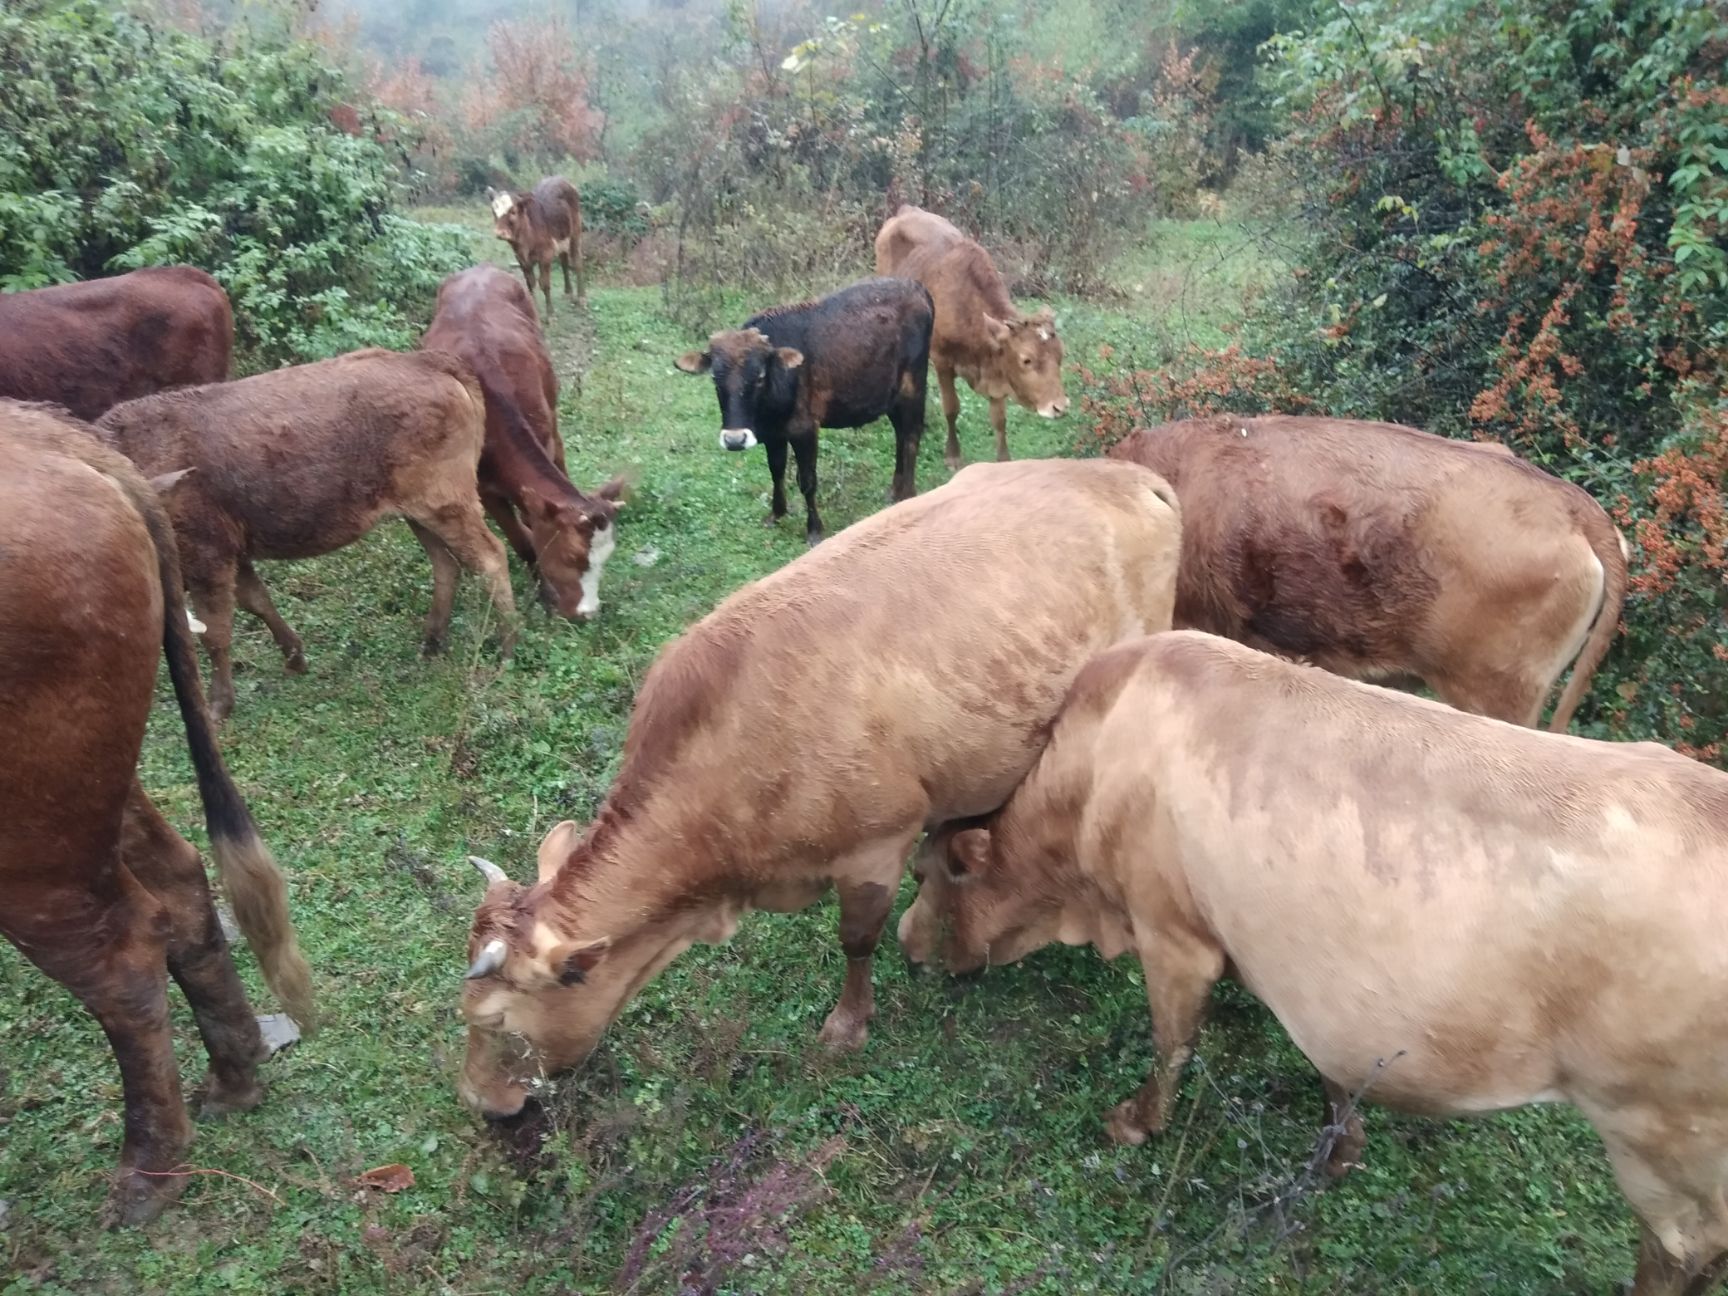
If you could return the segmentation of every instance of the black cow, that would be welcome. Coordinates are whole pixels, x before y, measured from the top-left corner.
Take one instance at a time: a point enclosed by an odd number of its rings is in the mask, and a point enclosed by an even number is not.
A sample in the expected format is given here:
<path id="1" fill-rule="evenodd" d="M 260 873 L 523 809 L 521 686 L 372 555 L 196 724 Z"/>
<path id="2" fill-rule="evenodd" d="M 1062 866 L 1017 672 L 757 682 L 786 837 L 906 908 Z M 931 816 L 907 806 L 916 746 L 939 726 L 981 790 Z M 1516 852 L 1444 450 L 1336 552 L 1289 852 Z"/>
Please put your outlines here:
<path id="1" fill-rule="evenodd" d="M 824 534 L 815 504 L 817 428 L 861 428 L 886 414 L 896 430 L 896 464 L 891 497 L 896 501 L 916 495 L 915 464 L 924 426 L 927 369 L 934 314 L 930 295 L 917 281 L 871 277 L 818 301 L 774 308 L 749 318 L 742 329 L 713 334 L 706 351 L 689 351 L 675 363 L 685 373 L 711 372 L 722 417 L 721 448 L 740 452 L 760 443 L 766 447 L 773 484 L 771 526 L 787 513 L 784 478 L 789 445 L 797 461 L 798 484 L 807 504 L 807 542 L 816 545 Z"/>

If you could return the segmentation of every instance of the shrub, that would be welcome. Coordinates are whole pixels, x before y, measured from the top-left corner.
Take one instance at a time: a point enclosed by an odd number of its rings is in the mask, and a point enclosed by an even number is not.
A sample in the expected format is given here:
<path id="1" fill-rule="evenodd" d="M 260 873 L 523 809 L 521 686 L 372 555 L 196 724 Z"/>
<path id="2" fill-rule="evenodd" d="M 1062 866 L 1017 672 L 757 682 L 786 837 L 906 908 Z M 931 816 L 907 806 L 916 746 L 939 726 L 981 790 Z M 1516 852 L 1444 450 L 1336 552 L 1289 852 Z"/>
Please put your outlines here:
<path id="1" fill-rule="evenodd" d="M 220 47 L 181 32 L 157 30 L 141 19 L 90 0 L 42 0 L 0 12 L 0 65 L 8 68 L 7 93 L 0 100 L 0 287 L 24 288 L 170 261 L 193 263 L 215 274 L 233 298 L 239 345 L 251 364 L 315 358 L 363 344 L 406 345 L 414 331 L 401 303 L 429 311 L 438 278 L 461 263 L 461 242 L 451 234 L 394 217 L 397 166 L 383 144 L 401 124 L 371 109 L 364 124 L 349 84 L 312 43 L 236 36 Z"/>

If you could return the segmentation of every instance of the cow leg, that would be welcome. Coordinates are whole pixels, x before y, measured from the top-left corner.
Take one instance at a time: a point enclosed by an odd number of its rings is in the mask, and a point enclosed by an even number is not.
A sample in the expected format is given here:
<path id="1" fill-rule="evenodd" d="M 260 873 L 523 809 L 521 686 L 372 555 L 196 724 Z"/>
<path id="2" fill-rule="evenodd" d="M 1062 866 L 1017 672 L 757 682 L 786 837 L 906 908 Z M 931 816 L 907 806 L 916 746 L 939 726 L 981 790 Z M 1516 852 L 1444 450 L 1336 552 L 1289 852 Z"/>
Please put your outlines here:
<path id="1" fill-rule="evenodd" d="M 515 607 L 503 545 L 486 527 L 477 496 L 470 493 L 463 501 L 417 513 L 412 519 L 441 542 L 455 560 L 484 581 L 499 616 L 501 649 L 507 656 L 514 644 Z M 435 593 L 434 607 L 427 620 L 426 641 L 442 643 L 448 630 L 455 580 L 451 577 L 450 593 L 440 609 Z M 434 557 L 435 581 L 437 561 Z"/>
<path id="2" fill-rule="evenodd" d="M 823 1024 L 818 1038 L 832 1051 L 851 1051 L 862 1047 L 868 1039 L 868 1024 L 874 1015 L 872 961 L 897 891 L 912 839 L 897 838 L 861 852 L 835 867 L 835 881 L 839 904 L 839 933 L 841 946 L 848 962 L 840 999 Z"/>
<path id="3" fill-rule="evenodd" d="M 1114 1107 L 1107 1120 L 1108 1135 L 1118 1144 L 1137 1145 L 1165 1128 L 1178 1091 L 1181 1074 L 1191 1056 L 1193 1041 L 1203 1023 L 1213 985 L 1224 974 L 1225 953 L 1210 939 L 1172 924 L 1141 944 L 1140 952 L 1153 1024 L 1156 1061 L 1145 1083 L 1135 1095 Z"/>
<path id="4" fill-rule="evenodd" d="M 823 530 L 815 502 L 817 487 L 816 463 L 818 446 L 816 429 L 811 428 L 807 434 L 789 438 L 796 461 L 798 486 L 805 500 L 807 511 L 806 541 L 809 546 L 817 545 L 823 538 Z"/>
<path id="5" fill-rule="evenodd" d="M 1677 1110 L 1645 1106 L 1619 1106 L 1605 1111 L 1582 1102 L 1577 1103 L 1601 1134 L 1623 1194 L 1639 1217 L 1641 1228 L 1639 1255 L 1631 1296 L 1702 1296 L 1714 1290 L 1728 1272 L 1728 1203 L 1723 1196 L 1722 1167 L 1728 1163 L 1728 1121 L 1715 1112 L 1701 1112 L 1693 1105 Z"/>
<path id="6" fill-rule="evenodd" d="M 198 555 L 184 570 L 194 610 L 206 628 L 200 637 L 211 664 L 211 678 L 208 693 L 209 708 L 213 718 L 219 721 L 231 714 L 235 702 L 231 651 L 237 575 L 235 558 L 213 559 Z"/>
<path id="7" fill-rule="evenodd" d="M 285 659 L 286 668 L 290 673 L 303 674 L 308 670 L 301 639 L 279 614 L 266 587 L 248 559 L 239 560 L 236 576 L 236 593 L 240 607 L 262 620 L 270 630 Z"/>
<path id="8" fill-rule="evenodd" d="M 170 921 L 163 906 L 119 864 L 102 870 L 101 895 L 84 889 L 45 893 L 31 914 L 0 912 L 0 931 L 46 974 L 66 987 L 98 1021 L 109 1041 L 121 1073 L 124 1102 L 124 1135 L 119 1167 L 109 1198 L 106 1222 L 115 1225 L 144 1224 L 157 1216 L 182 1190 L 185 1180 L 171 1172 L 179 1169 L 193 1133 L 181 1095 L 168 1018 L 165 940 Z"/>
<path id="9" fill-rule="evenodd" d="M 443 542 L 429 529 L 412 520 L 408 520 L 408 525 L 425 551 L 433 569 L 433 593 L 422 644 L 422 653 L 427 656 L 436 655 L 443 650 L 453 609 L 455 592 L 460 578 L 460 566 Z"/>
<path id="10" fill-rule="evenodd" d="M 916 496 L 916 461 L 920 446 L 923 427 L 922 409 L 913 410 L 904 402 L 891 409 L 889 417 L 895 431 L 896 445 L 896 465 L 890 498 L 896 502 Z"/>
<path id="11" fill-rule="evenodd" d="M 776 437 L 764 441 L 772 482 L 770 514 L 764 524 L 773 528 L 788 512 L 784 486 L 784 482 L 788 453 L 788 444 L 783 438 Z"/>
<path id="12" fill-rule="evenodd" d="M 1327 1175 L 1334 1179 L 1341 1178 L 1361 1163 L 1361 1157 L 1366 1141 L 1362 1119 L 1347 1088 L 1323 1076 L 1324 1103 L 1322 1137 L 1323 1144 L 1330 1142 L 1325 1168 Z"/>
<path id="13" fill-rule="evenodd" d="M 256 1067 L 268 1054 L 224 937 L 198 851 L 164 820 L 135 778 L 128 796 L 122 832 L 122 857 L 126 867 L 167 910 L 170 927 L 166 952 L 168 968 L 192 1008 L 209 1061 L 209 1072 L 203 1087 L 203 1115 L 210 1116 L 254 1108 L 263 1098 Z"/>
<path id="14" fill-rule="evenodd" d="M 549 255 L 540 261 L 538 271 L 541 291 L 546 305 L 547 319 L 549 324 L 553 314 L 551 288 L 551 259 Z"/>
<path id="15" fill-rule="evenodd" d="M 996 458 L 998 462 L 1005 462 L 1010 460 L 1006 430 L 1006 398 L 993 398 L 990 402 L 989 409 L 990 421 L 995 434 L 996 446 Z"/>
<path id="16" fill-rule="evenodd" d="M 567 299 L 573 298 L 571 257 L 568 249 L 559 253 L 559 262 L 563 277 L 564 295 Z"/>
<path id="17" fill-rule="evenodd" d="M 530 570 L 538 572 L 538 556 L 531 535 L 518 517 L 510 500 L 506 496 L 490 493 L 482 493 L 481 498 L 485 511 L 498 526 L 506 541 Z"/>
<path id="18" fill-rule="evenodd" d="M 936 371 L 942 407 L 947 429 L 947 436 L 944 454 L 945 463 L 950 471 L 957 470 L 962 464 L 961 452 L 957 434 L 957 418 L 961 407 L 955 385 L 954 369 L 937 366 Z"/>
<path id="19" fill-rule="evenodd" d="M 532 299 L 535 289 L 534 266 L 524 255 L 519 252 L 518 257 L 519 268 L 523 276 L 530 299 Z"/>

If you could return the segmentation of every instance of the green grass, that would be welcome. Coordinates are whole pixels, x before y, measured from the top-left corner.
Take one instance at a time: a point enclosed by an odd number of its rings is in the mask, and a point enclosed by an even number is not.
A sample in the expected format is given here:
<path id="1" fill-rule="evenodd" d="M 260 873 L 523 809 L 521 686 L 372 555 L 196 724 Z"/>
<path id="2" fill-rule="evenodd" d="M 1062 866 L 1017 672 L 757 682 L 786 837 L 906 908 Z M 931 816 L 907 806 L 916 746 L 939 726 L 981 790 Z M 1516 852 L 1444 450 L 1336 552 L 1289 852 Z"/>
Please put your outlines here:
<path id="1" fill-rule="evenodd" d="M 498 661 L 477 589 L 465 581 L 450 654 L 428 663 L 415 654 L 431 573 L 405 529 L 392 525 L 336 556 L 265 571 L 285 615 L 304 633 L 313 673 L 289 678 L 263 628 L 241 619 L 237 712 L 224 737 L 230 762 L 291 878 L 293 908 L 321 993 L 326 1029 L 267 1066 L 268 1099 L 258 1111 L 199 1129 L 192 1180 L 181 1203 L 148 1231 L 103 1234 L 94 1227 L 121 1133 L 118 1077 L 99 1031 L 66 993 L 0 947 L 0 1291 L 596 1293 L 613 1289 L 639 1236 L 646 1246 L 633 1291 L 674 1292 L 712 1213 L 716 1248 L 734 1259 L 706 1290 L 742 1293 L 1603 1292 L 1630 1270 L 1632 1229 L 1592 1134 L 1568 1112 L 1529 1112 L 1472 1123 L 1427 1123 L 1370 1111 L 1368 1165 L 1337 1189 L 1292 1192 L 1313 1147 L 1320 1098 L 1313 1075 L 1265 1012 L 1240 992 L 1223 990 L 1169 1136 L 1132 1151 L 1107 1145 L 1099 1117 L 1142 1080 L 1151 1052 L 1138 971 L 1079 950 L 1052 950 L 972 984 L 907 974 L 889 942 L 877 964 L 880 1017 L 862 1054 L 830 1060 L 813 1040 L 842 978 L 833 907 L 747 919 L 730 945 L 691 950 L 635 1001 L 584 1069 L 560 1083 L 540 1145 L 496 1139 L 460 1108 L 452 1084 L 463 1041 L 455 1008 L 478 878 L 462 860 L 472 850 L 530 877 L 537 837 L 557 819 L 591 814 L 613 771 L 634 690 L 657 647 L 739 585 L 799 556 L 801 524 L 766 530 L 764 458 L 719 452 L 711 387 L 670 367 L 692 340 L 657 317 L 657 291 L 596 286 L 589 317 L 561 309 L 554 332 L 573 475 L 590 485 L 623 468 L 639 474 L 595 623 L 581 628 L 531 614 L 514 660 Z M 822 435 L 821 497 L 831 533 L 882 505 L 892 468 L 891 434 L 884 426 Z M 188 833 L 200 820 L 177 721 L 164 693 L 145 753 L 145 782 Z M 1123 309 L 1060 303 L 1071 356 L 1145 338 L 1180 321 L 1132 299 Z M 1066 453 L 1081 429 L 1010 411 L 1016 454 Z M 357 1173 L 400 1160 L 416 1182 L 397 1197 L 357 1189 Z M 966 393 L 961 436 L 970 455 L 990 445 L 982 401 Z M 188 1087 L 202 1074 L 198 1043 L 177 997 L 177 1042 Z M 925 488 L 946 479 L 933 432 L 919 468 Z M 238 955 L 262 1011 L 249 954 Z"/>

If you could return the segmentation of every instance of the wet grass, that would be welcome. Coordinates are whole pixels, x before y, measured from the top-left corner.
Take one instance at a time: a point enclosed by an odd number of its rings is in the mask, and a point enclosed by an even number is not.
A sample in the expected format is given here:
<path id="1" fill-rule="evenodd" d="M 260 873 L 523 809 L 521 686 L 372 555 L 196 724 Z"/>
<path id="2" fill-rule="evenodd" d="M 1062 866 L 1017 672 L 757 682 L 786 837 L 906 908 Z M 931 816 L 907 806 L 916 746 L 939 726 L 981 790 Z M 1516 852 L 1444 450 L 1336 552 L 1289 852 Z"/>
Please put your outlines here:
<path id="1" fill-rule="evenodd" d="M 719 453 L 711 388 L 670 368 L 692 340 L 658 316 L 658 292 L 599 284 L 587 316 L 561 309 L 552 332 L 564 375 L 563 428 L 579 483 L 637 470 L 597 623 L 581 628 L 531 615 L 513 661 L 497 659 L 479 592 L 465 582 L 449 655 L 428 663 L 415 653 L 431 575 L 406 529 L 391 526 L 335 557 L 266 570 L 282 611 L 304 633 L 313 673 L 289 678 L 262 627 L 242 620 L 229 759 L 285 867 L 328 1025 L 267 1068 L 268 1100 L 258 1111 L 202 1130 L 184 1200 L 149 1231 L 105 1234 L 94 1227 L 120 1138 L 118 1078 L 99 1032 L 66 993 L 0 948 L 0 1292 L 888 1293 L 1605 1292 L 1631 1269 L 1631 1230 L 1593 1136 L 1570 1113 L 1530 1112 L 1462 1124 L 1371 1117 L 1367 1165 L 1342 1186 L 1318 1193 L 1307 1174 L 1320 1101 L 1313 1075 L 1263 1010 L 1238 991 L 1223 990 L 1169 1136 L 1132 1151 L 1105 1143 L 1100 1115 L 1142 1080 L 1150 1055 L 1145 1000 L 1134 967 L 1058 949 L 973 984 L 907 974 L 889 945 L 878 963 L 880 1014 L 867 1050 L 830 1060 L 813 1040 L 842 978 L 831 905 L 790 916 L 750 915 L 730 945 L 692 950 L 637 999 L 584 1070 L 563 1082 L 544 1117 L 504 1140 L 479 1127 L 457 1103 L 452 1081 L 463 1043 L 455 1006 L 478 879 L 462 860 L 471 850 L 527 877 L 539 835 L 557 819 L 591 814 L 613 771 L 635 686 L 657 647 L 735 587 L 798 556 L 801 526 L 765 529 L 767 474 L 762 456 Z M 1219 290 L 1197 296 L 1140 294 L 1108 308 L 1059 302 L 1071 356 L 1218 326 L 1234 264 Z M 885 426 L 822 436 L 822 501 L 831 532 L 881 506 L 892 470 L 892 436 Z M 200 821 L 175 715 L 163 692 L 145 755 L 146 784 L 186 832 Z M 1017 454 L 1068 453 L 1081 429 L 1010 412 Z M 392 1161 L 410 1166 L 415 1185 L 393 1196 L 356 1185 L 357 1174 Z M 1142 265 L 1150 278 L 1211 236 L 1178 229 Z M 982 402 L 967 393 L 961 435 L 974 455 L 990 443 Z M 176 999 L 179 1052 L 187 1085 L 201 1073 L 196 1038 Z M 944 480 L 939 435 L 927 436 L 919 473 L 926 487 Z"/>

